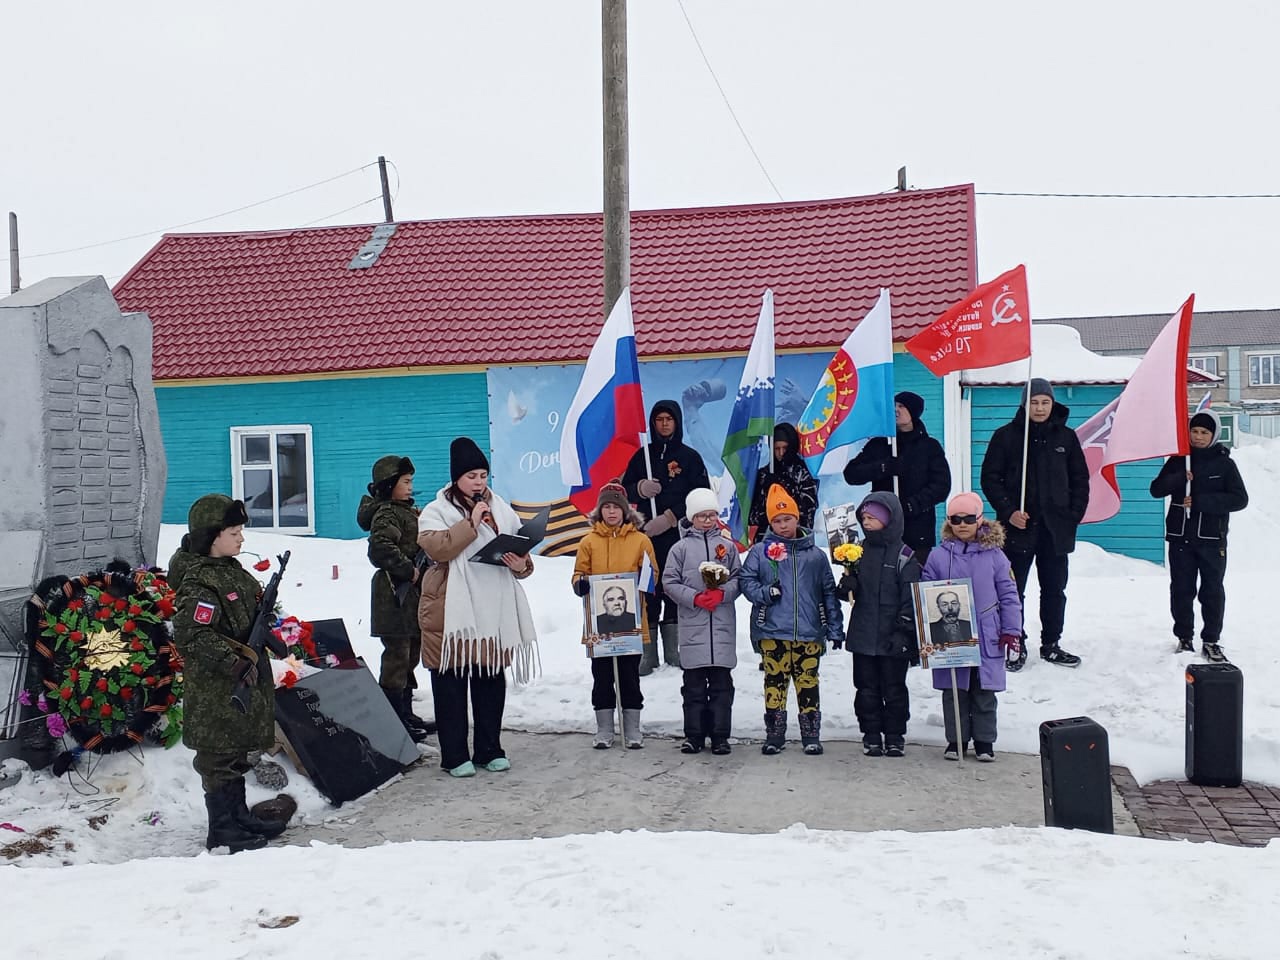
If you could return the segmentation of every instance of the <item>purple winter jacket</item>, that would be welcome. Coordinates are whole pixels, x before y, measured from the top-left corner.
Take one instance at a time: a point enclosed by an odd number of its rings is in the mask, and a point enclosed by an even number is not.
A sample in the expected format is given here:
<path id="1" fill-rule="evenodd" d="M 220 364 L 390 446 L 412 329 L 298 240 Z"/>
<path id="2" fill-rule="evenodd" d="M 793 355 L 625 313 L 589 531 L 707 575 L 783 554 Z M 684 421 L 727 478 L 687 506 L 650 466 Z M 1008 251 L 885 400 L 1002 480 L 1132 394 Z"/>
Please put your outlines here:
<path id="1" fill-rule="evenodd" d="M 920 577 L 921 581 L 967 579 L 971 581 L 976 622 L 982 659 L 979 673 L 981 688 L 999 692 L 1006 689 L 1005 656 L 999 645 L 1000 635 L 1020 635 L 1022 612 L 1009 560 L 1003 551 L 1004 529 L 1000 521 L 983 521 L 974 541 L 967 543 L 956 538 L 949 522 L 944 523 L 941 544 L 931 550 Z M 951 687 L 950 670 L 933 670 L 934 689 L 945 690 Z M 970 670 L 959 670 L 957 674 L 958 689 L 968 689 Z"/>

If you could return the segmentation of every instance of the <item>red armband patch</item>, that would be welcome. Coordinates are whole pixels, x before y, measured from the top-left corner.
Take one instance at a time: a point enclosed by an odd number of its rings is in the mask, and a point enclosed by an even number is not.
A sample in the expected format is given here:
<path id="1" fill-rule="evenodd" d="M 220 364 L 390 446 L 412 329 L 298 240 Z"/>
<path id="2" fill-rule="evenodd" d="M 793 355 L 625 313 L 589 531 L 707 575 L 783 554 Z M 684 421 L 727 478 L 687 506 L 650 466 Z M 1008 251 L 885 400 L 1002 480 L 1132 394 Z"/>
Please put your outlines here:
<path id="1" fill-rule="evenodd" d="M 198 623 L 203 625 L 207 625 L 211 623 L 216 609 L 213 604 L 205 602 L 198 602 L 195 608 L 193 619 Z"/>

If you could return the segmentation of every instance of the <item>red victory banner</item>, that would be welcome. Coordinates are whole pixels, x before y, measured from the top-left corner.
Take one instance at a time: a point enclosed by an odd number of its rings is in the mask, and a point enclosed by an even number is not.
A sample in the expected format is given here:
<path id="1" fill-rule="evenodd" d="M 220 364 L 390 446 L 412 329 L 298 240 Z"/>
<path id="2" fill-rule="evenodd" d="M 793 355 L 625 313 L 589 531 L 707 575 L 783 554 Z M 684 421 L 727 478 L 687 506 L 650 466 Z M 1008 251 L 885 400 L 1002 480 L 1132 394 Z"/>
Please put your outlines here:
<path id="1" fill-rule="evenodd" d="M 953 305 L 928 327 L 905 343 L 906 349 L 934 374 L 940 376 L 962 369 L 975 369 L 993 366 L 1029 357 L 1031 350 L 1031 320 L 1024 265 L 1019 265 L 976 289 L 965 299 Z"/>

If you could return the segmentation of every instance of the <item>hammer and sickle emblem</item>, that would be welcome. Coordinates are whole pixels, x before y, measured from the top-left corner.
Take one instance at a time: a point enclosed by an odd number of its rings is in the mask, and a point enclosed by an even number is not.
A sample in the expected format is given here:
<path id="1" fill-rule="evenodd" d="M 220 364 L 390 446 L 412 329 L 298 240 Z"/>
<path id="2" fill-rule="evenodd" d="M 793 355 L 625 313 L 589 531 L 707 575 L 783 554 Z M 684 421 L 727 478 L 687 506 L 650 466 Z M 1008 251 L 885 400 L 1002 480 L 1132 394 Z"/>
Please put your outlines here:
<path id="1" fill-rule="evenodd" d="M 1023 318 L 1020 313 L 1015 298 L 1006 291 L 1001 293 L 992 304 L 992 314 L 991 327 L 1016 322 L 1023 322 Z"/>

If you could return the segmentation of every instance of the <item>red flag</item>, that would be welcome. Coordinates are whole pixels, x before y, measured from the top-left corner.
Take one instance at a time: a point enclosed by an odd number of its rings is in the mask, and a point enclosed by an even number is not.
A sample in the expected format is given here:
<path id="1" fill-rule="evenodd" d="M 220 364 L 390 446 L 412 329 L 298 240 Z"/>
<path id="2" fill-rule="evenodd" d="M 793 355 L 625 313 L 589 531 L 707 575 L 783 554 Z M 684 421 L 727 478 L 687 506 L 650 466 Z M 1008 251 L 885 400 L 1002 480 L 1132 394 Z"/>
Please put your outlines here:
<path id="1" fill-rule="evenodd" d="M 1090 499 L 1082 523 L 1105 521 L 1117 513 L 1122 503 L 1114 471 L 1117 464 L 1189 452 L 1187 401 L 1187 358 L 1194 299 L 1193 293 L 1157 336 L 1118 397 L 1076 429 L 1090 470 Z"/>
<path id="2" fill-rule="evenodd" d="M 1031 320 L 1024 265 L 1019 265 L 978 288 L 970 295 L 947 310 L 927 328 L 906 342 L 905 347 L 935 375 L 940 376 L 962 369 L 974 369 L 993 366 L 1029 357 L 1031 352 Z"/>

